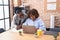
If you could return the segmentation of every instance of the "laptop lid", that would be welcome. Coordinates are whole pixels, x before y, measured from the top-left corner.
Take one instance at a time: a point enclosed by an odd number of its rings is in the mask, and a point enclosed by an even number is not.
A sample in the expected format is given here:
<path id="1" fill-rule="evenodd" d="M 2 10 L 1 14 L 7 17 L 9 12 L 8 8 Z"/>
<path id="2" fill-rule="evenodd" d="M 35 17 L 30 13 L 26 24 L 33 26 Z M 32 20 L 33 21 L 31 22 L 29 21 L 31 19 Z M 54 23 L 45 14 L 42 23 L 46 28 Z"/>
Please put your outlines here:
<path id="1" fill-rule="evenodd" d="M 37 30 L 36 30 L 35 26 L 29 26 L 23 25 L 22 28 L 24 33 L 28 33 L 32 34 L 36 33 Z"/>

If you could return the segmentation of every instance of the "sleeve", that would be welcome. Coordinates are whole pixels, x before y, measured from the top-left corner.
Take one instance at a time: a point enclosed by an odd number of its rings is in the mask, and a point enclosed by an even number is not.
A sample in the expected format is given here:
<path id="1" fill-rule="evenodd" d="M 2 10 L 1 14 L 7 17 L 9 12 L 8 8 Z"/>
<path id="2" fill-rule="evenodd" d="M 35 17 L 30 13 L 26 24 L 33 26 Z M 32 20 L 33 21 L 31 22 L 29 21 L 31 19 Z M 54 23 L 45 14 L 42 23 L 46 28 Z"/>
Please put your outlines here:
<path id="1" fill-rule="evenodd" d="M 41 19 L 39 22 L 39 29 L 46 31 L 46 29 L 43 21 Z"/>
<path id="2" fill-rule="evenodd" d="M 24 25 L 28 25 L 28 19 L 22 24 Z"/>
<path id="3" fill-rule="evenodd" d="M 11 23 L 11 28 L 16 28 L 18 26 L 16 25 L 15 24 L 15 20 L 16 14 L 15 16 L 14 14 L 13 19 Z"/>

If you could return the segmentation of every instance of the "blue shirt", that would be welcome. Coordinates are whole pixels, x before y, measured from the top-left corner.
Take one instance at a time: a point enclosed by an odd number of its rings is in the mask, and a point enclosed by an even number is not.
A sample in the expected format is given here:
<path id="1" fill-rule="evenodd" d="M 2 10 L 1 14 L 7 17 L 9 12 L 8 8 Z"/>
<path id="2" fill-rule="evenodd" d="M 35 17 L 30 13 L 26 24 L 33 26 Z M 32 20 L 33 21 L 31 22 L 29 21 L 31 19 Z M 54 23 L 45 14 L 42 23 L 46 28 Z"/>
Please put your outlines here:
<path id="1" fill-rule="evenodd" d="M 23 25 L 27 25 L 30 26 L 28 25 L 32 26 L 31 25 L 36 27 L 37 28 L 41 29 L 42 30 L 46 30 L 44 24 L 44 22 L 39 18 L 35 18 L 37 19 L 33 21 L 32 19 L 28 18 L 24 24 L 23 22 Z"/>

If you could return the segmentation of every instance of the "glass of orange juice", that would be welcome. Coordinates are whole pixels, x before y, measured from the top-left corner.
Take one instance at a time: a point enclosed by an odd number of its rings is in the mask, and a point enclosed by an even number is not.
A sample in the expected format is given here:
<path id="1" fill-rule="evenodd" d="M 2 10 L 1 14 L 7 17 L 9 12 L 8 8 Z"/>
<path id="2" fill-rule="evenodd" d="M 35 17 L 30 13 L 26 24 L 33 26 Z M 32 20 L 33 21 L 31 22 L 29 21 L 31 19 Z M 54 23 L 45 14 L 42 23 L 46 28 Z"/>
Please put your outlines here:
<path id="1" fill-rule="evenodd" d="M 39 29 L 37 31 L 37 35 L 38 37 L 41 36 L 43 31 Z"/>

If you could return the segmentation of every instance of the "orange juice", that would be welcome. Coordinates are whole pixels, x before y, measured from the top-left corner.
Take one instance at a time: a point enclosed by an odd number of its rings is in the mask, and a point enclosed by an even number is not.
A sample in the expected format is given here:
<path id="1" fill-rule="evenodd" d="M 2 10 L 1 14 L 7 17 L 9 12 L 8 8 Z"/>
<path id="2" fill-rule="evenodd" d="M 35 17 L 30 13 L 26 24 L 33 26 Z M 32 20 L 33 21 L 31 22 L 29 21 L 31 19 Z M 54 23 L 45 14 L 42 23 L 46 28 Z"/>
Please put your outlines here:
<path id="1" fill-rule="evenodd" d="M 38 29 L 37 32 L 37 36 L 41 36 L 42 34 L 42 30 Z"/>

